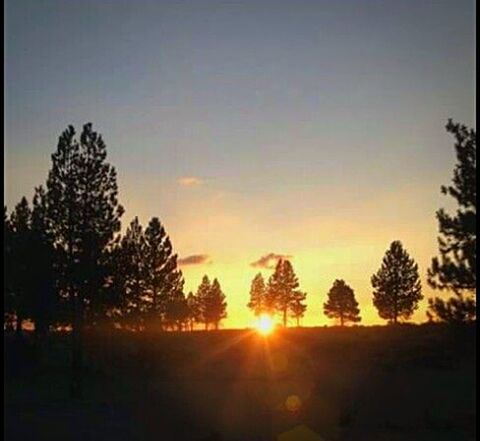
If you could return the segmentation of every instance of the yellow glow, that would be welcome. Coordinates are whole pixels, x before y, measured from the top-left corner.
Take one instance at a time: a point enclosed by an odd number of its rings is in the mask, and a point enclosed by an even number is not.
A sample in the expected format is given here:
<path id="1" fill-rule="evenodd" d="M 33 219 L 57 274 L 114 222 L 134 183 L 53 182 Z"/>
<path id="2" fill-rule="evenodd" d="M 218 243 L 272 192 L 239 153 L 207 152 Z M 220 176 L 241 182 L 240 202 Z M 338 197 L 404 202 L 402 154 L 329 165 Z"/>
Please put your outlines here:
<path id="1" fill-rule="evenodd" d="M 296 412 L 300 409 L 302 402 L 301 404 L 301 399 L 296 395 L 291 395 L 285 400 L 285 405 L 288 411 L 292 412 Z"/>
<path id="2" fill-rule="evenodd" d="M 272 332 L 274 328 L 274 324 L 273 320 L 270 316 L 266 314 L 262 314 L 257 321 L 255 325 L 256 328 L 259 333 L 263 335 L 268 335 Z"/>

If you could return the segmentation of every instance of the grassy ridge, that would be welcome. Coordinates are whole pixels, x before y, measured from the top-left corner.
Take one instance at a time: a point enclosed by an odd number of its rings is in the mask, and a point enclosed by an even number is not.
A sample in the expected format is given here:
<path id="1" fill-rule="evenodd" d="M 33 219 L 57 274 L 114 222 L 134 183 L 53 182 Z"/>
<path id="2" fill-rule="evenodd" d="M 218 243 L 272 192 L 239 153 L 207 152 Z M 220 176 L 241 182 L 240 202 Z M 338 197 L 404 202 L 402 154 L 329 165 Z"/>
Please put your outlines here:
<path id="1" fill-rule="evenodd" d="M 85 400 L 79 403 L 72 403 L 65 399 L 68 389 L 68 335 L 52 336 L 46 344 L 43 362 L 39 365 L 26 346 L 22 360 L 15 342 L 7 340 L 6 421 L 11 439 L 26 439 L 34 428 L 36 439 L 146 439 L 199 440 L 217 436 L 226 440 L 271 440 L 297 426 L 304 425 L 328 440 L 352 439 L 379 440 L 465 440 L 474 439 L 475 395 L 475 332 L 474 328 L 453 329 L 436 325 L 394 327 L 312 328 L 279 330 L 266 339 L 249 330 L 228 330 L 213 332 L 134 334 L 117 331 L 88 333 L 86 337 Z M 80 432 L 71 431 L 71 425 L 83 426 Z"/>

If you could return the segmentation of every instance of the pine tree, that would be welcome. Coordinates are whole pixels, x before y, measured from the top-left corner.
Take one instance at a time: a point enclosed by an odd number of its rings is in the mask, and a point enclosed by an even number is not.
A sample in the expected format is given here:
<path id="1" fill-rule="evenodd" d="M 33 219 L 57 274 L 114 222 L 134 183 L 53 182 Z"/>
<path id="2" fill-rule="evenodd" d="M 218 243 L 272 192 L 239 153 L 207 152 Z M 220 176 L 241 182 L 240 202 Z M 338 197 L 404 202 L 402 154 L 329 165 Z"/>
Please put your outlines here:
<path id="1" fill-rule="evenodd" d="M 117 199 L 118 192 L 116 171 L 106 160 L 106 146 L 101 136 L 94 132 L 90 123 L 84 125 L 79 141 L 75 137 L 75 130 L 71 125 L 63 132 L 59 139 L 56 152 L 52 156 L 52 166 L 47 179 L 49 219 L 56 246 L 61 249 L 61 255 L 65 257 L 61 263 L 63 285 L 62 289 L 72 308 L 73 344 L 73 353 L 72 360 L 73 374 L 71 396 L 81 396 L 81 375 L 83 347 L 82 338 L 85 321 L 93 324 L 99 319 L 104 311 L 103 298 L 100 294 L 108 276 L 105 271 L 107 251 L 120 227 L 120 220 L 123 210 Z"/>
<path id="2" fill-rule="evenodd" d="M 429 308 L 432 315 L 440 320 L 450 322 L 468 322 L 476 319 L 476 304 L 475 300 L 476 292 L 476 132 L 472 129 L 449 120 L 446 128 L 448 132 L 454 135 L 457 160 L 453 178 L 452 185 L 441 187 L 442 193 L 453 197 L 459 206 L 455 215 L 450 215 L 443 209 L 436 211 L 440 234 L 438 239 L 440 256 L 433 258 L 431 267 L 428 271 L 428 283 L 435 289 L 452 291 L 456 296 L 446 301 L 437 297 L 429 300 Z"/>
<path id="3" fill-rule="evenodd" d="M 172 245 L 170 239 L 166 233 L 158 218 L 154 217 L 150 221 L 145 231 L 145 236 L 146 250 L 145 255 L 146 281 L 146 292 L 149 302 L 149 325 L 162 327 L 166 311 L 166 304 L 176 302 L 183 294 L 183 276 L 177 265 L 177 255 L 173 253 Z"/>
<path id="4" fill-rule="evenodd" d="M 209 323 L 208 320 L 208 311 L 207 313 L 208 305 L 208 298 L 210 294 L 211 288 L 211 284 L 209 279 L 207 275 L 204 275 L 200 284 L 197 290 L 196 296 L 198 307 L 198 313 L 200 322 L 204 323 L 206 331 L 208 328 Z"/>
<path id="5" fill-rule="evenodd" d="M 15 321 L 14 293 L 14 289 L 12 245 L 12 238 L 13 234 L 11 225 L 6 206 L 4 206 L 4 285 L 4 329 L 10 331 L 14 329 Z"/>
<path id="6" fill-rule="evenodd" d="M 374 289 L 373 296 L 373 304 L 377 309 L 381 318 L 397 323 L 399 318 L 408 319 L 418 307 L 418 303 L 423 297 L 421 293 L 421 285 L 418 273 L 418 266 L 403 247 L 400 241 L 394 241 L 385 255 L 381 267 L 377 273 L 372 276 L 371 282 Z"/>
<path id="7" fill-rule="evenodd" d="M 306 293 L 297 290 L 294 293 L 290 308 L 290 313 L 292 318 L 296 320 L 297 327 L 301 326 L 300 325 L 300 319 L 304 316 L 307 306 L 303 303 L 306 298 Z"/>
<path id="8" fill-rule="evenodd" d="M 186 325 L 189 318 L 189 310 L 187 300 L 183 291 L 178 291 L 169 296 L 167 299 L 165 307 L 165 324 L 172 329 L 175 329 L 179 331 L 183 330 L 184 326 Z"/>
<path id="9" fill-rule="evenodd" d="M 30 261 L 30 277 L 32 284 L 32 319 L 35 324 L 35 331 L 37 335 L 42 336 L 47 332 L 50 325 L 58 319 L 59 303 L 57 296 L 55 265 L 55 250 L 48 218 L 47 196 L 44 188 L 42 186 L 35 188 L 31 218 Z"/>
<path id="10" fill-rule="evenodd" d="M 197 297 L 192 293 L 194 292 L 189 292 L 186 299 L 187 300 L 188 316 L 188 324 L 190 331 L 193 331 L 195 324 L 200 321 L 200 316 L 199 305 Z"/>
<path id="11" fill-rule="evenodd" d="M 326 316 L 330 318 L 339 319 L 341 326 L 348 322 L 356 323 L 361 321 L 360 312 L 358 307 L 358 303 L 355 298 L 354 292 L 351 287 L 342 280 L 337 279 L 328 293 L 328 301 L 324 305 L 324 312 Z"/>
<path id="12" fill-rule="evenodd" d="M 298 313 L 301 310 L 305 296 L 298 290 L 299 283 L 292 266 L 288 260 L 284 259 L 280 259 L 277 263 L 275 270 L 268 282 L 267 307 L 271 307 L 276 311 L 282 313 L 283 325 L 286 328 L 288 314 L 295 309 Z"/>
<path id="13" fill-rule="evenodd" d="M 21 332 L 23 323 L 26 319 L 31 317 L 32 309 L 31 307 L 32 303 L 31 295 L 32 289 L 30 274 L 31 266 L 30 249 L 31 231 L 31 210 L 26 198 L 22 197 L 20 201 L 15 207 L 10 217 L 10 238 L 11 252 L 10 257 L 11 261 L 10 274 L 10 292 L 9 299 L 11 308 L 14 313 L 16 320 L 16 328 L 17 334 Z"/>
<path id="14" fill-rule="evenodd" d="M 117 296 L 119 305 L 117 313 L 120 323 L 127 327 L 138 330 L 143 328 L 147 309 L 144 298 L 146 289 L 145 286 L 146 270 L 145 265 L 145 240 L 143 228 L 136 216 L 131 222 L 125 232 L 120 242 L 114 249 L 112 258 L 113 270 L 113 280 L 112 284 Z"/>
<path id="15" fill-rule="evenodd" d="M 217 330 L 222 319 L 227 317 L 226 309 L 227 305 L 225 295 L 222 291 L 220 284 L 216 278 L 213 281 L 207 296 L 206 301 L 204 312 L 205 318 L 207 323 L 212 323 L 215 329 Z"/>
<path id="16" fill-rule="evenodd" d="M 247 306 L 254 312 L 255 316 L 259 316 L 263 313 L 267 312 L 267 306 L 266 302 L 267 290 L 262 274 L 258 273 L 254 278 L 251 283 L 250 296 L 250 300 Z"/>

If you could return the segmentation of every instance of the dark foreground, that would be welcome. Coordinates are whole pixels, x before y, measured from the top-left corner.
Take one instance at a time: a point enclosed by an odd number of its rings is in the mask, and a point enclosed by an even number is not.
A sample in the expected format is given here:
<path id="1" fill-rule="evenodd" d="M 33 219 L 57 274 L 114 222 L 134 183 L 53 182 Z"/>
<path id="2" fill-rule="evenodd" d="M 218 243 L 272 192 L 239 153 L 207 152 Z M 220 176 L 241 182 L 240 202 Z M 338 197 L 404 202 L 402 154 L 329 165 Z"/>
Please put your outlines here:
<path id="1" fill-rule="evenodd" d="M 155 334 L 97 333 L 88 336 L 84 399 L 75 403 L 68 399 L 68 335 L 50 336 L 41 358 L 36 354 L 27 335 L 27 343 L 20 343 L 9 336 L 5 337 L 5 440 L 89 441 L 93 440 L 252 441 L 291 440 L 412 441 L 475 440 L 475 328 L 449 330 L 442 326 L 424 325 L 399 327 L 287 329 L 265 339 L 250 331 L 231 331 Z"/>

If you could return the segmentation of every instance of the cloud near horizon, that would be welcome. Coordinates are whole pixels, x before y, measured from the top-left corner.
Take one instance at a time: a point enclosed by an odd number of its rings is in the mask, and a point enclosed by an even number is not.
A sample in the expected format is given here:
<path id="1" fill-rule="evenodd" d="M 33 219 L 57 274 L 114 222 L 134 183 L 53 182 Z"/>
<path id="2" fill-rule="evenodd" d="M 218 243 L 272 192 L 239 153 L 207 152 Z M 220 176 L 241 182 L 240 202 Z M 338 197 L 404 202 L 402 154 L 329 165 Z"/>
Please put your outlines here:
<path id="1" fill-rule="evenodd" d="M 178 183 L 182 186 L 190 187 L 193 186 L 198 186 L 202 184 L 203 184 L 203 182 L 200 178 L 193 176 L 185 176 L 187 177 L 182 177 L 177 180 Z"/>
<path id="2" fill-rule="evenodd" d="M 277 263 L 281 259 L 290 259 L 294 257 L 291 255 L 278 254 L 271 252 L 259 258 L 257 261 L 250 263 L 250 266 L 258 268 L 270 269 L 274 269 Z"/>
<path id="3" fill-rule="evenodd" d="M 182 266 L 193 265 L 207 264 L 211 263 L 211 260 L 209 255 L 205 254 L 200 254 L 196 255 L 192 255 L 181 258 L 178 259 L 178 264 Z"/>

